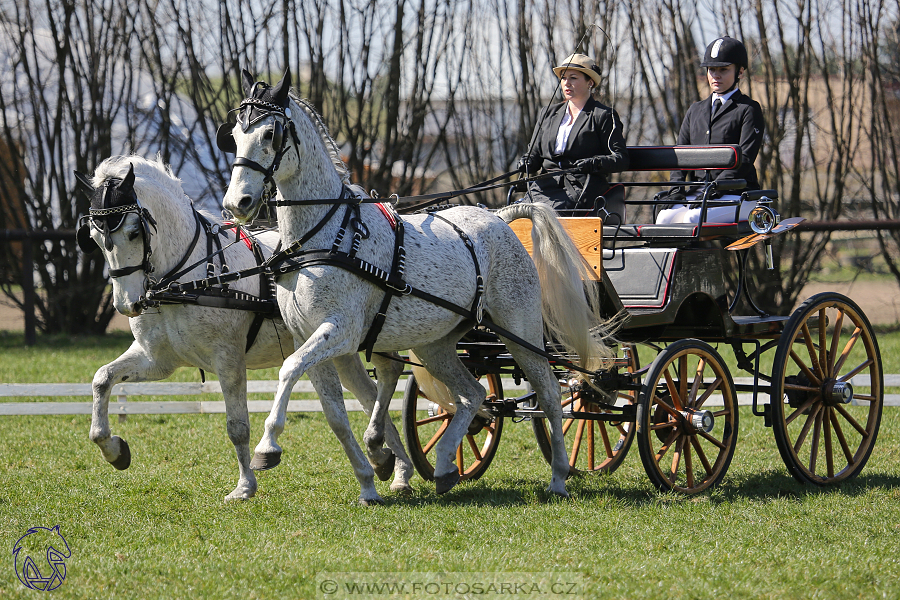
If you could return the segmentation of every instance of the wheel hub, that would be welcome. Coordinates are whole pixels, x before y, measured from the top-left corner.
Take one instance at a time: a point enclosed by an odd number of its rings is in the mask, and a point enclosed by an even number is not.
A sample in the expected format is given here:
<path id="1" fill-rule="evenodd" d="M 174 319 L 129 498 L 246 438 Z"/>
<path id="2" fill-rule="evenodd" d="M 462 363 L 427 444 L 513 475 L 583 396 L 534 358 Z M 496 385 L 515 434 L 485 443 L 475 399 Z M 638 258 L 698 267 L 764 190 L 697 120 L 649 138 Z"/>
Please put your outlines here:
<path id="1" fill-rule="evenodd" d="M 709 433 L 714 429 L 715 421 L 713 413 L 707 410 L 690 410 L 680 411 L 686 422 L 697 432 Z"/>
<path id="2" fill-rule="evenodd" d="M 833 380 L 827 380 L 823 386 L 823 396 L 829 405 L 847 404 L 851 402 L 853 398 L 853 386 L 848 382 L 844 382 Z"/>

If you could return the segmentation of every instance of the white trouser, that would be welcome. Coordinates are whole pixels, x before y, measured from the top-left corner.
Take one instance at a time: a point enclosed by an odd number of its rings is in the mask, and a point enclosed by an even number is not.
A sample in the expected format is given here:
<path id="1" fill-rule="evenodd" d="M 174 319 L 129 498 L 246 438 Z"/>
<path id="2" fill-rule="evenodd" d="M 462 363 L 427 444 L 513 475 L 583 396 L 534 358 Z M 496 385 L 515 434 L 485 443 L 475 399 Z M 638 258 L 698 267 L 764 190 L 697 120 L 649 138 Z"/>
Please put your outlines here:
<path id="1" fill-rule="evenodd" d="M 670 208 L 661 210 L 656 217 L 656 224 L 689 223 L 697 223 L 700 219 L 701 208 L 699 204 L 686 205 L 682 204 L 675 204 Z M 705 222 L 710 223 L 735 223 L 735 205 L 730 206 L 708 206 Z M 757 201 L 745 201 L 741 203 L 738 221 L 746 221 L 753 208 L 757 205 Z M 714 201 L 718 202 L 725 201 L 740 202 L 740 195 L 724 195 Z M 699 199 L 698 194 L 687 195 L 688 200 Z"/>

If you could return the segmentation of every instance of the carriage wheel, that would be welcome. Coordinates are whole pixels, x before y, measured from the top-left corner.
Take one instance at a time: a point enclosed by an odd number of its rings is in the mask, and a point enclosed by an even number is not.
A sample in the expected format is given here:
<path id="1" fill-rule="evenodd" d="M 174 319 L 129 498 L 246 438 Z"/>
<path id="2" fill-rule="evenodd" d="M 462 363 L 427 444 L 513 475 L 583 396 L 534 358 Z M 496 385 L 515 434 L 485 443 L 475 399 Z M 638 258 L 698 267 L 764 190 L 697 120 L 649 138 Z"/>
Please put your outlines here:
<path id="1" fill-rule="evenodd" d="M 644 467 L 652 483 L 661 491 L 673 490 L 693 495 L 718 484 L 726 473 L 735 451 L 738 427 L 737 397 L 731 375 L 719 354 L 705 342 L 693 339 L 684 339 L 671 344 L 660 352 L 650 367 L 639 396 L 637 412 L 637 442 Z"/>
<path id="2" fill-rule="evenodd" d="M 569 457 L 570 473 L 577 474 L 586 472 L 601 473 L 612 473 L 621 465 L 633 441 L 635 428 L 633 422 L 607 421 L 569 418 L 563 421 L 563 430 Z M 564 411 L 600 413 L 605 412 L 598 404 L 571 394 L 567 382 L 561 382 L 563 395 L 562 406 Z M 538 445 L 546 461 L 551 464 L 552 456 L 549 433 L 545 419 L 537 418 L 532 420 L 532 425 Z M 627 369 L 629 373 L 639 370 L 639 364 L 636 346 L 629 345 L 631 362 Z M 628 404 L 634 404 L 637 399 L 637 391 L 623 391 L 618 394 L 619 399 Z"/>
<path id="3" fill-rule="evenodd" d="M 410 457 L 420 476 L 427 481 L 434 481 L 433 450 L 454 417 L 440 406 L 432 402 L 427 410 L 417 410 L 417 404 L 420 399 L 429 400 L 418 384 L 414 375 L 410 375 L 403 399 L 402 414 L 404 434 Z M 462 480 L 480 478 L 488 468 L 496 453 L 502 431 L 503 417 L 485 418 L 477 414 L 456 453 L 456 462 Z M 502 398 L 502 388 L 499 375 L 489 374 L 487 378 L 489 385 L 488 395 Z"/>
<path id="4" fill-rule="evenodd" d="M 883 404 L 883 376 L 880 352 L 870 324 L 861 309 L 850 299 L 838 293 L 826 292 L 810 297 L 791 315 L 779 340 L 773 364 L 771 405 L 774 434 L 781 456 L 792 475 L 801 482 L 825 485 L 851 479 L 862 470 L 874 446 L 880 423 Z"/>

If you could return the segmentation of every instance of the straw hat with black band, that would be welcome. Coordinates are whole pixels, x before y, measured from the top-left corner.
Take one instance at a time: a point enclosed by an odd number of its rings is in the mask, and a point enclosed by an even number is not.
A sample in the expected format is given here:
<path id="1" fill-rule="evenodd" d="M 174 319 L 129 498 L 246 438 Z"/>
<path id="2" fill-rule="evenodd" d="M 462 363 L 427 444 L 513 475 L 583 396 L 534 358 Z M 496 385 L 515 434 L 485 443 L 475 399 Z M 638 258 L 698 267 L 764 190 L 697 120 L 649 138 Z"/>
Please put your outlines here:
<path id="1" fill-rule="evenodd" d="M 556 76 L 561 78 L 566 71 L 577 71 L 586 75 L 594 82 L 595 86 L 599 86 L 601 82 L 601 76 L 595 62 L 587 55 L 575 53 L 565 58 L 559 66 L 552 69 Z"/>

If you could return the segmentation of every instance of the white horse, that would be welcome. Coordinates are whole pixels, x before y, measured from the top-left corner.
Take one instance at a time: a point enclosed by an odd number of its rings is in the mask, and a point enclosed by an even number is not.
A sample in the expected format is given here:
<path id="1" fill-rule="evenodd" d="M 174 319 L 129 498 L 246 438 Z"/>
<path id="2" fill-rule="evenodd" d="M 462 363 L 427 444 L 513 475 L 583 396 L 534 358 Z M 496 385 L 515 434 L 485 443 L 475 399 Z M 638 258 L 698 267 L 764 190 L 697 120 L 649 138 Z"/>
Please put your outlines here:
<path id="1" fill-rule="evenodd" d="M 210 260 L 219 272 L 223 258 L 231 272 L 258 266 L 253 253 L 245 241 L 234 242 L 234 234 L 213 233 L 203 224 L 177 178 L 161 163 L 132 156 L 109 158 L 98 166 L 92 179 L 80 175 L 82 182 L 94 189 L 90 217 L 79 231 L 79 241 L 86 250 L 99 245 L 109 265 L 113 284 L 114 304 L 119 313 L 128 316 L 135 341 L 120 357 L 99 369 L 93 379 L 93 410 L 90 439 L 99 446 L 105 459 L 119 470 L 129 467 L 132 455 L 126 441 L 111 434 L 107 407 L 112 386 L 121 382 L 153 381 L 169 377 L 178 367 L 193 366 L 218 374 L 226 406 L 228 436 L 235 446 L 240 470 L 238 485 L 224 500 L 247 499 L 255 495 L 257 483 L 249 453 L 250 426 L 246 401 L 246 370 L 278 366 L 293 349 L 293 339 L 280 319 L 265 319 L 254 340 L 247 340 L 255 315 L 250 311 L 183 304 L 166 304 L 144 312 L 145 295 L 151 278 L 157 280 L 173 271 L 185 271 L 177 278 L 184 283 L 207 277 L 207 240 L 218 236 L 224 252 Z M 375 404 L 376 386 L 366 373 L 359 356 L 350 354 L 336 361 L 342 381 L 370 412 Z M 388 443 L 397 457 L 392 491 L 409 491 L 412 466 L 392 424 L 387 431 Z M 231 289 L 260 296 L 260 277 L 248 277 L 231 284 Z M 278 240 L 274 230 L 258 236 L 264 255 L 270 256 Z M 254 469 L 275 467 L 279 457 L 253 457 Z M 202 216 L 210 226 L 221 227 L 222 221 L 210 215 Z M 383 479 L 390 477 L 390 470 L 378 475 Z M 403 365 L 393 367 L 399 375 Z"/>
<path id="2" fill-rule="evenodd" d="M 241 222 L 249 221 L 277 185 L 277 201 L 294 203 L 277 207 L 280 236 L 286 248 L 303 241 L 294 259 L 304 265 L 278 279 L 278 299 L 286 323 L 301 346 L 286 360 L 279 374 L 279 387 L 257 451 L 278 451 L 277 436 L 283 426 L 289 391 L 302 373 L 307 373 L 318 391 L 328 422 L 343 444 L 362 488 L 360 502 L 378 501 L 371 469 L 349 429 L 332 360 L 356 352 L 366 338 L 387 293 L 394 294 L 373 350 L 385 352 L 411 349 L 429 372 L 448 387 L 456 400 L 457 412 L 436 448 L 436 491 L 445 493 L 460 480 L 454 453 L 485 397 L 485 390 L 459 360 L 455 344 L 483 313 L 497 325 L 533 347 L 543 348 L 543 326 L 588 364 L 611 354 L 600 338 L 589 332 L 602 321 L 596 308 L 588 303 L 582 281 L 592 278 L 585 263 L 549 208 L 538 205 L 516 205 L 495 213 L 466 206 L 403 218 L 405 260 L 395 261 L 395 231 L 377 206 L 367 202 L 358 207 L 358 218 L 365 224 L 357 258 L 390 274 L 396 261 L 405 265 L 405 272 L 393 282 L 397 292 L 324 259 L 314 264 L 303 261 L 332 247 L 342 226 L 341 211 L 329 217 L 335 204 L 344 201 L 348 173 L 319 117 L 306 103 L 290 93 L 290 72 L 273 88 L 243 72 L 246 97 L 238 112 L 238 125 L 220 127 L 219 148 L 238 154 L 223 205 Z M 501 333 L 501 337 L 534 388 L 551 429 L 552 473 L 549 491 L 564 496 L 569 467 L 561 429 L 560 387 L 546 359 Z M 507 223 L 517 218 L 532 218 L 538 269 Z M 378 404 L 364 436 L 370 458 L 378 453 L 386 405 Z M 334 256 L 346 256 L 354 250 L 348 235 Z M 438 297 L 437 303 L 422 298 L 419 290 Z M 449 305 L 464 309 L 465 317 Z"/>

